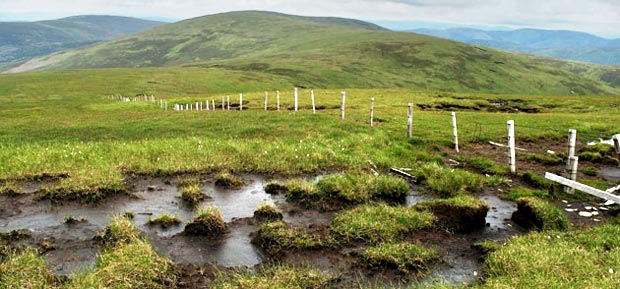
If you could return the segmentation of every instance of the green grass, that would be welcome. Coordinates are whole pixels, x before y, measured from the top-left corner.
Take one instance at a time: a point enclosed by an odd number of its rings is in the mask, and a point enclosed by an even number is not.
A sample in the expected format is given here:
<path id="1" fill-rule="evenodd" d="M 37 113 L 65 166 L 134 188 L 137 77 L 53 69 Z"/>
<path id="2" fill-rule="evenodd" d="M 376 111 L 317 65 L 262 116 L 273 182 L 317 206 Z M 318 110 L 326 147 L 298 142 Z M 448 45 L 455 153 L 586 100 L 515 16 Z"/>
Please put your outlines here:
<path id="1" fill-rule="evenodd" d="M 330 288 L 330 284 L 334 282 L 336 278 L 331 275 L 310 267 L 294 267 L 290 265 L 275 265 L 277 266 L 262 267 L 257 270 L 241 269 L 238 271 L 226 273 L 220 273 L 210 288 L 219 289 L 245 288 L 262 289 L 315 289 Z"/>
<path id="2" fill-rule="evenodd" d="M 542 176 L 532 171 L 525 171 L 520 174 L 521 178 L 527 183 L 532 186 L 538 189 L 542 189 L 546 190 L 552 187 L 553 183 L 552 182 L 547 180 Z"/>
<path id="3" fill-rule="evenodd" d="M 461 233 L 467 233 L 484 228 L 486 224 L 485 220 L 489 207 L 484 201 L 469 195 L 462 194 L 451 198 L 445 199 L 435 199 L 418 203 L 413 208 L 419 211 L 428 211 L 434 214 L 437 219 L 438 228 Z"/>
<path id="4" fill-rule="evenodd" d="M 362 255 L 362 262 L 372 268 L 376 268 L 380 269 L 385 267 L 397 269 L 401 273 L 407 274 L 413 271 L 416 277 L 421 277 L 428 273 L 429 269 L 429 263 L 439 259 L 439 255 L 435 249 L 423 247 L 415 244 L 407 243 L 382 243 L 375 246 L 366 248 Z"/>
<path id="5" fill-rule="evenodd" d="M 564 212 L 546 201 L 533 197 L 525 197 L 517 199 L 518 209 L 531 217 L 530 221 L 530 225 L 542 230 L 569 230 L 572 226 L 568 218 Z"/>
<path id="6" fill-rule="evenodd" d="M 337 214 L 334 219 L 330 231 L 335 240 L 343 244 L 351 242 L 363 242 L 373 244 L 385 241 L 392 241 L 415 231 L 428 229 L 434 224 L 435 218 L 430 212 L 420 212 L 401 206 L 396 207 L 383 204 L 377 204 L 375 205 L 362 205 L 356 208 Z"/>
<path id="7" fill-rule="evenodd" d="M 17 184 L 14 182 L 10 181 L 7 181 L 0 183 L 0 195 L 15 196 L 20 195 L 24 193 L 23 189 Z"/>
<path id="8" fill-rule="evenodd" d="M 281 221 L 274 221 L 276 222 L 263 223 L 259 228 L 252 242 L 256 244 L 272 256 L 279 256 L 283 250 L 300 250 L 317 249 L 326 245 L 326 240 L 317 235 L 312 235 L 303 229 L 297 228 L 291 228 L 285 223 Z"/>
<path id="9" fill-rule="evenodd" d="M 149 218 L 147 222 L 150 225 L 158 225 L 164 228 L 180 224 L 182 221 L 178 216 L 169 214 L 170 213 L 163 213 L 153 218 Z"/>
<path id="10" fill-rule="evenodd" d="M 483 176 L 459 169 L 451 169 L 433 162 L 423 164 L 417 169 L 416 174 L 427 186 L 431 192 L 435 193 L 441 197 L 452 197 L 465 192 L 477 193 L 481 191 L 485 181 Z"/>
<path id="11" fill-rule="evenodd" d="M 231 174 L 227 172 L 224 172 L 216 174 L 215 179 L 215 184 L 219 186 L 231 188 L 237 188 L 241 187 L 244 183 L 242 179 Z"/>
<path id="12" fill-rule="evenodd" d="M 13 288 L 29 288 L 27 289 L 51 288 L 55 287 L 56 280 L 51 271 L 47 268 L 45 259 L 38 254 L 34 249 L 28 248 L 19 253 L 14 252 L 5 257 L 4 262 L 0 263 L 0 288 L 6 289 Z"/>
<path id="13" fill-rule="evenodd" d="M 457 157 L 456 160 L 466 164 L 477 170 L 479 170 L 483 173 L 497 175 L 504 175 L 508 173 L 508 169 L 506 165 L 501 165 L 492 160 L 487 158 L 477 157 Z"/>
<path id="14" fill-rule="evenodd" d="M 223 235 L 227 230 L 227 226 L 223 219 L 221 212 L 217 207 L 211 206 L 206 206 L 199 209 L 194 218 L 190 223 L 186 225 L 185 230 L 186 233 L 196 235 L 203 235 L 213 237 L 217 237 Z"/>
<path id="15" fill-rule="evenodd" d="M 546 199 L 548 200 L 552 198 L 552 195 L 548 191 L 544 190 L 532 190 L 525 188 L 521 187 L 517 187 L 510 190 L 506 193 L 498 195 L 501 199 L 515 201 L 520 198 L 527 197 L 534 197 L 542 199 Z"/>
<path id="16" fill-rule="evenodd" d="M 264 202 L 260 204 L 259 205 L 254 212 L 253 216 L 260 221 L 272 221 L 281 220 L 283 217 L 283 215 L 274 204 Z"/>
<path id="17" fill-rule="evenodd" d="M 485 265 L 486 282 L 473 288 L 606 288 L 619 288 L 620 282 L 618 275 L 618 264 L 620 264 L 620 227 L 615 225 L 605 225 L 587 230 L 563 233 L 551 232 L 544 232 L 529 234 L 512 239 L 509 243 L 490 255 Z"/>
<path id="18" fill-rule="evenodd" d="M 542 154 L 527 153 L 523 154 L 517 154 L 517 158 L 523 158 L 527 160 L 545 165 L 553 166 L 562 164 L 566 162 L 566 160 L 554 154 Z"/>
<path id="19" fill-rule="evenodd" d="M 194 176 L 195 177 L 188 177 L 180 179 L 178 183 L 178 187 L 180 188 L 180 196 L 183 201 L 189 206 L 194 207 L 207 197 L 202 191 L 201 187 L 201 183 L 199 178 Z"/>

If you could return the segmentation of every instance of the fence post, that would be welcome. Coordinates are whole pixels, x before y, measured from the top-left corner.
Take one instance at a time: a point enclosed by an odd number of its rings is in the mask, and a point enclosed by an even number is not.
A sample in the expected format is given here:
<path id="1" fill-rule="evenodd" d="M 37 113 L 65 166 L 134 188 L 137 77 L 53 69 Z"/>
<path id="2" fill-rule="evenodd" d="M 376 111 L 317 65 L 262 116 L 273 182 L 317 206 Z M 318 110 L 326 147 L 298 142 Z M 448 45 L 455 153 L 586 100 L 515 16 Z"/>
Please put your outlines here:
<path id="1" fill-rule="evenodd" d="M 612 138 L 612 140 L 614 144 L 615 150 L 616 148 L 616 153 L 617 157 L 619 160 L 620 162 L 620 136 L 616 135 L 615 134 Z"/>
<path id="2" fill-rule="evenodd" d="M 510 172 L 514 174 L 515 172 L 516 174 L 516 153 L 515 148 L 516 144 L 515 139 L 514 120 L 510 120 L 507 122 L 508 130 L 508 135 L 509 157 L 509 162 Z"/>
<path id="3" fill-rule="evenodd" d="M 407 130 L 407 138 L 412 138 L 412 134 L 413 118 L 413 103 L 408 103 L 408 111 Z"/>
<path id="4" fill-rule="evenodd" d="M 276 91 L 277 105 L 277 110 L 280 111 L 280 91 L 278 90 Z"/>
<path id="5" fill-rule="evenodd" d="M 227 110 L 230 110 L 230 96 L 227 96 Z"/>
<path id="6" fill-rule="evenodd" d="M 243 95 L 244 94 L 240 93 L 240 111 L 244 110 L 243 109 Z"/>
<path id="7" fill-rule="evenodd" d="M 205 100 L 206 110 L 209 111 L 210 109 L 210 107 L 208 99 L 206 102 Z"/>
<path id="8" fill-rule="evenodd" d="M 189 110 L 189 104 L 186 104 L 185 109 L 186 111 Z"/>
<path id="9" fill-rule="evenodd" d="M 452 121 L 453 131 L 455 150 L 458 154 L 459 153 L 459 149 L 458 136 L 457 124 L 456 113 L 454 112 L 452 112 Z"/>
<path id="10" fill-rule="evenodd" d="M 373 96 L 371 99 L 370 114 L 370 127 L 373 127 L 374 117 L 374 104 L 375 100 Z"/>
<path id="11" fill-rule="evenodd" d="M 264 110 L 267 111 L 268 107 L 268 93 L 269 92 L 265 91 L 264 98 Z"/>
<path id="12" fill-rule="evenodd" d="M 569 158 L 570 170 L 570 174 L 569 176 L 570 180 L 576 181 L 577 179 L 578 166 L 578 162 L 579 158 L 575 156 L 573 156 Z M 574 193 L 574 188 L 565 187 L 565 192 L 570 193 Z"/>
<path id="13" fill-rule="evenodd" d="M 297 112 L 298 110 L 298 89 L 299 88 L 295 87 L 294 92 L 294 111 Z"/>
<path id="14" fill-rule="evenodd" d="M 346 97 L 346 93 L 347 92 L 343 91 L 341 93 L 341 119 L 344 120 L 345 120 L 345 109 Z"/>
<path id="15" fill-rule="evenodd" d="M 312 106 L 313 114 L 317 113 L 316 112 L 315 103 L 315 97 L 314 92 L 315 91 L 311 90 L 311 96 Z"/>
<path id="16" fill-rule="evenodd" d="M 222 98 L 222 103 L 221 104 L 222 110 L 225 110 L 225 99 L 223 95 Z"/>
<path id="17" fill-rule="evenodd" d="M 577 132 L 575 129 L 569 129 L 568 148 L 568 154 L 566 168 L 569 169 L 571 168 L 571 157 L 574 157 L 575 155 L 576 136 Z"/>
<path id="18" fill-rule="evenodd" d="M 215 112 L 216 109 L 215 101 L 213 98 L 212 100 L 212 107 Z"/>

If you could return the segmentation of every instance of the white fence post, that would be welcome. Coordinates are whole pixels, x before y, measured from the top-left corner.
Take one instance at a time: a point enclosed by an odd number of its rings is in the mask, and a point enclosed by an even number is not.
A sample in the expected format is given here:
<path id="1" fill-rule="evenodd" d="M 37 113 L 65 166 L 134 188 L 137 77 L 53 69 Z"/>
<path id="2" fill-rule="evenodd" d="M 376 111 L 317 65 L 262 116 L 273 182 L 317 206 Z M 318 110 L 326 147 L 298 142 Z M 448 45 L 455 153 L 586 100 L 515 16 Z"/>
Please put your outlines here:
<path id="1" fill-rule="evenodd" d="M 375 98 L 373 97 L 371 98 L 370 115 L 370 127 L 373 127 L 374 117 L 374 106 Z"/>
<path id="2" fill-rule="evenodd" d="M 516 173 L 516 153 L 515 148 L 516 144 L 515 139 L 514 120 L 510 120 L 507 122 L 508 130 L 508 136 L 509 158 L 509 162 L 510 172 L 512 173 Z"/>
<path id="3" fill-rule="evenodd" d="M 299 88 L 295 87 L 294 92 L 294 111 L 297 112 L 298 110 L 298 89 Z"/>
<path id="4" fill-rule="evenodd" d="M 244 110 L 243 109 L 243 95 L 244 94 L 240 93 L 240 111 Z"/>
<path id="5" fill-rule="evenodd" d="M 452 121 L 453 131 L 455 150 L 458 154 L 459 152 L 459 148 L 458 135 L 457 124 L 456 113 L 454 112 L 452 112 Z"/>
<path id="6" fill-rule="evenodd" d="M 570 157 L 569 161 L 570 165 L 570 180 L 575 181 L 577 180 L 578 164 L 578 162 L 579 158 L 575 156 L 571 157 Z M 565 191 L 568 193 L 574 193 L 574 189 L 573 188 L 565 187 Z"/>
<path id="7" fill-rule="evenodd" d="M 216 109 L 215 101 L 213 98 L 212 100 L 212 107 L 215 112 Z"/>
<path id="8" fill-rule="evenodd" d="M 407 138 L 412 138 L 412 134 L 413 118 L 413 103 L 408 103 L 408 110 L 407 129 Z"/>
<path id="9" fill-rule="evenodd" d="M 313 114 L 317 113 L 316 112 L 315 103 L 315 97 L 314 92 L 315 91 L 311 90 L 311 96 L 312 106 Z"/>
<path id="10" fill-rule="evenodd" d="M 341 119 L 344 120 L 345 120 L 345 109 L 346 97 L 346 93 L 347 92 L 343 91 L 341 93 Z"/>
<path id="11" fill-rule="evenodd" d="M 222 103 L 221 104 L 222 110 L 225 110 L 225 99 L 223 95 L 222 98 Z"/>
<path id="12" fill-rule="evenodd" d="M 276 91 L 277 105 L 277 110 L 280 111 L 280 91 L 278 90 Z"/>
<path id="13" fill-rule="evenodd" d="M 227 96 L 227 110 L 230 110 L 230 96 Z"/>
<path id="14" fill-rule="evenodd" d="M 264 96 L 264 110 L 267 111 L 268 107 L 268 93 L 269 92 L 265 91 Z"/>
<path id="15" fill-rule="evenodd" d="M 566 168 L 569 169 L 571 168 L 571 158 L 575 156 L 576 137 L 577 131 L 574 129 L 569 129 L 568 148 L 568 154 Z"/>

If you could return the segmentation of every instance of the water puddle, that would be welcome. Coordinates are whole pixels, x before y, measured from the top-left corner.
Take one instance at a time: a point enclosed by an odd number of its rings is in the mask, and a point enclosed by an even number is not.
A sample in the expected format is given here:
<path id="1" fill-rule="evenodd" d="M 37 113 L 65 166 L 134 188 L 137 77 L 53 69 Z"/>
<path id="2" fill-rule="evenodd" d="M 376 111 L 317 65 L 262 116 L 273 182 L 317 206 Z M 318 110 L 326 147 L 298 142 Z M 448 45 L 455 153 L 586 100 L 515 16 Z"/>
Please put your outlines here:
<path id="1" fill-rule="evenodd" d="M 600 171 L 600 174 L 605 180 L 616 183 L 620 183 L 620 167 L 602 167 Z"/>

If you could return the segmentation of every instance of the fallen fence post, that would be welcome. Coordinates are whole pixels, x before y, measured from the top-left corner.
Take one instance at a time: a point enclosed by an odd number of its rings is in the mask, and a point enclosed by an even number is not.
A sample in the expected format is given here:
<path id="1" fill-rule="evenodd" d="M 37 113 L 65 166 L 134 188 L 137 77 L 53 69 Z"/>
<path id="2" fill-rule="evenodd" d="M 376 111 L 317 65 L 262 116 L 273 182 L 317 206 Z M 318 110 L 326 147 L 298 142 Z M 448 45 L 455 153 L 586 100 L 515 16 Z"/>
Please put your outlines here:
<path id="1" fill-rule="evenodd" d="M 509 160 L 510 172 L 514 174 L 515 172 L 516 174 L 516 162 L 515 139 L 514 120 L 510 120 L 507 122 L 508 130 L 508 138 L 509 156 Z"/>
<path id="2" fill-rule="evenodd" d="M 453 131 L 455 150 L 458 154 L 459 152 L 459 148 L 458 135 L 457 124 L 456 113 L 454 112 L 452 112 L 452 121 Z"/>
<path id="3" fill-rule="evenodd" d="M 558 183 L 578 190 L 589 194 L 606 200 L 615 202 L 616 204 L 620 204 L 620 196 L 614 195 L 598 189 L 588 186 L 572 180 L 567 179 L 563 177 L 548 172 L 545 174 L 545 178 Z"/>
<path id="4" fill-rule="evenodd" d="M 569 129 L 568 148 L 568 154 L 566 168 L 569 169 L 571 168 L 571 157 L 575 157 L 576 134 L 578 132 L 574 129 Z"/>
<path id="5" fill-rule="evenodd" d="M 371 99 L 370 114 L 370 127 L 373 127 L 374 117 L 374 104 L 375 100 L 373 96 Z"/>
<path id="6" fill-rule="evenodd" d="M 407 138 L 412 138 L 412 134 L 413 116 L 413 103 L 409 103 L 408 106 L 408 110 L 407 129 Z"/>

